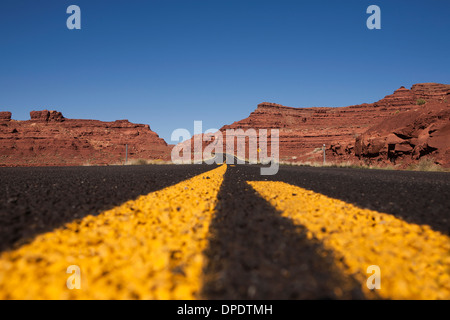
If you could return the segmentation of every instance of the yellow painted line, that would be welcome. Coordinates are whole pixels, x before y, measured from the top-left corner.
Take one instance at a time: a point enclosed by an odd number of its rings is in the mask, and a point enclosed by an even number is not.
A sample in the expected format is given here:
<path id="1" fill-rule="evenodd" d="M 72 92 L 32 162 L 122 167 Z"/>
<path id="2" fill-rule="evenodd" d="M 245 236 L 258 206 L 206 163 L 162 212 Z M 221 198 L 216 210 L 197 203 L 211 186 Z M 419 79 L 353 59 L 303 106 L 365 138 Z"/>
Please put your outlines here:
<path id="1" fill-rule="evenodd" d="M 215 169 L 170 187 L 151 193 L 95 216 L 88 216 L 79 221 L 68 224 L 63 228 L 38 236 L 33 242 L 14 251 L 4 252 L 0 257 L 0 299 L 196 299 L 202 284 L 202 269 L 206 260 L 202 253 L 206 246 L 210 223 L 213 216 L 218 194 L 227 165 Z M 75 273 L 67 273 L 67 268 L 72 265 L 78 266 L 81 270 L 79 278 L 70 278 L 69 284 L 74 285 L 80 279 L 81 289 L 69 289 L 67 283 L 69 277 L 76 277 Z"/>
<path id="2" fill-rule="evenodd" d="M 374 289 L 381 297 L 391 299 L 450 299 L 450 238 L 433 230 L 428 226 L 408 223 L 389 214 L 359 208 L 351 204 L 282 182 L 248 182 L 259 194 L 286 217 L 292 219 L 295 224 L 302 225 L 308 229 L 308 237 L 321 240 L 325 248 L 333 251 L 337 265 L 345 272 L 354 276 L 361 284 L 364 291 L 368 294 L 367 280 L 374 272 L 367 274 L 367 268 L 372 265 L 380 266 L 380 289 Z"/>

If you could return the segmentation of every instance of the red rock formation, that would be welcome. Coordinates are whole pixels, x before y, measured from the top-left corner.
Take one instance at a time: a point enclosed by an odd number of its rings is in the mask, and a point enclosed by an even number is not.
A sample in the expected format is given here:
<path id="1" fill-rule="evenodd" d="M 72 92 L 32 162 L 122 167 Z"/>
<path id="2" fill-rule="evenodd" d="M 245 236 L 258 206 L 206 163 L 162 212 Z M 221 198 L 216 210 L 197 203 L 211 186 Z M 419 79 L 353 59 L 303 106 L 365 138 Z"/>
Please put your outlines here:
<path id="1" fill-rule="evenodd" d="M 443 101 L 430 101 L 422 106 L 418 106 L 414 109 L 399 114 L 391 118 L 377 124 L 368 130 L 356 140 L 355 155 L 361 158 L 369 159 L 373 161 L 399 163 L 406 165 L 424 157 L 432 158 L 437 163 L 450 168 L 450 104 Z"/>
<path id="2" fill-rule="evenodd" d="M 409 110 L 415 106 L 415 98 L 409 89 L 401 88 L 374 104 L 364 104 L 338 108 L 293 108 L 271 103 L 265 103 L 259 104 L 256 110 L 247 118 L 221 128 L 221 130 L 240 128 L 244 129 L 253 128 L 257 129 L 261 128 L 272 129 L 277 127 L 280 131 L 280 159 L 287 161 L 297 160 L 310 161 L 319 161 L 323 158 L 322 145 L 326 145 L 329 160 L 335 156 L 351 158 L 352 150 L 356 137 L 362 134 L 374 124 L 374 120 L 379 121 L 390 118 L 397 113 Z"/>
<path id="3" fill-rule="evenodd" d="M 373 105 L 377 106 L 379 105 L 390 106 L 394 106 L 398 107 L 410 105 L 414 105 L 416 103 L 416 99 L 415 95 L 412 91 L 407 89 L 402 86 L 402 87 L 397 90 L 392 94 L 387 96 L 376 103 Z"/>
<path id="4" fill-rule="evenodd" d="M 450 98 L 450 85 L 441 84 L 435 83 L 419 83 L 421 84 L 416 84 L 412 86 L 411 91 L 414 95 L 416 99 L 435 100 L 444 100 Z"/>
<path id="5" fill-rule="evenodd" d="M 66 119 L 60 112 L 43 110 L 30 112 L 31 120 L 25 121 L 10 120 L 11 112 L 0 112 L 0 123 L 0 166 L 24 166 L 57 165 L 114 164 L 124 163 L 125 157 L 125 145 L 128 144 L 128 159 L 161 159 L 166 160 L 170 159 L 170 146 L 146 125 L 129 123 L 127 119 L 110 122 L 105 122 L 94 120 L 84 120 Z"/>
<path id="6" fill-rule="evenodd" d="M 436 156 L 438 162 L 447 165 L 450 158 L 443 141 L 450 141 L 450 137 L 444 122 L 449 122 L 446 113 L 450 107 L 450 85 L 431 83 L 415 84 L 410 90 L 402 87 L 375 103 L 336 108 L 294 108 L 266 102 L 259 104 L 254 112 L 248 117 L 232 124 L 223 126 L 220 130 L 225 133 L 227 129 L 280 129 L 280 161 L 322 161 L 323 157 L 322 146 L 326 144 L 326 154 L 328 160 L 336 161 L 366 159 L 370 161 L 404 161 L 408 163 L 426 155 Z M 404 127 L 412 131 L 399 142 L 399 135 L 392 136 L 393 131 Z M 430 124 L 436 122 L 436 131 L 431 132 L 429 138 L 424 138 L 425 133 L 417 130 L 425 130 Z M 427 102 L 423 105 L 417 104 L 418 99 L 423 99 Z M 209 143 L 205 142 L 203 148 Z"/>
<path id="7" fill-rule="evenodd" d="M 9 121 L 11 120 L 11 116 L 12 116 L 11 112 L 7 112 L 3 111 L 5 112 L 0 112 L 0 121 Z"/>
<path id="8" fill-rule="evenodd" d="M 64 121 L 64 117 L 63 117 L 61 112 L 53 111 L 44 110 L 40 111 L 32 111 L 30 112 L 30 116 L 32 121 L 56 121 L 60 122 Z"/>
<path id="9" fill-rule="evenodd" d="M 401 164 L 403 167 L 424 157 L 430 158 L 437 163 L 450 168 L 450 85 L 431 83 L 414 84 L 409 92 L 402 90 L 402 99 L 392 99 L 391 95 L 380 101 L 388 101 L 392 104 L 404 105 L 408 108 L 390 118 L 383 121 L 379 121 L 356 139 L 354 153 L 359 159 L 363 159 L 369 162 L 379 162 Z"/>
<path id="10" fill-rule="evenodd" d="M 222 127 L 221 132 L 226 133 L 226 129 L 280 129 L 280 161 L 322 161 L 322 144 L 326 145 L 327 161 L 357 161 L 407 164 L 428 156 L 444 166 L 450 166 L 450 85 L 431 83 L 414 84 L 410 90 L 402 87 L 375 103 L 336 108 L 294 108 L 266 102 L 259 104 L 254 112 L 244 119 Z M 11 120 L 11 112 L 0 112 L 0 165 L 57 165 L 108 164 L 124 162 L 125 144 L 129 145 L 129 159 L 169 159 L 172 146 L 168 146 L 148 125 L 134 124 L 124 120 L 111 122 L 65 119 L 59 111 L 31 111 L 31 121 L 19 121 Z M 211 142 L 202 142 L 202 151 L 207 145 Z M 191 145 L 192 153 L 194 144 L 188 140 Z"/>

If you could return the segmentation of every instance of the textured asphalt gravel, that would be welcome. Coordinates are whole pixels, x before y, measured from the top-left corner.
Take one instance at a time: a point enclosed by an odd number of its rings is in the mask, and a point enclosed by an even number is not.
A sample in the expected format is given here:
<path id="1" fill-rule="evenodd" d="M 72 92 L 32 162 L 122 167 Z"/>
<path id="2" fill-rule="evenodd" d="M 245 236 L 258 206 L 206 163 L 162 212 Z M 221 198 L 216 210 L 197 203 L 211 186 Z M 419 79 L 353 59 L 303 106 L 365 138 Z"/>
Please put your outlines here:
<path id="1" fill-rule="evenodd" d="M 211 166 L 188 166 L 157 165 L 153 166 L 121 166 L 99 167 L 49 167 L 27 168 L 0 168 L 0 251 L 16 247 L 31 239 L 38 234 L 52 230 L 76 219 L 80 219 L 87 215 L 96 215 L 103 211 L 146 194 L 180 182 L 206 171 L 211 170 Z"/>
<path id="2" fill-rule="evenodd" d="M 209 245 L 205 253 L 209 261 L 205 270 L 205 283 L 202 294 L 207 298 L 236 299 L 307 299 L 364 298 L 357 281 L 342 273 L 333 265 L 332 253 L 323 248 L 320 242 L 307 239 L 305 229 L 294 225 L 266 202 L 245 182 L 261 180 L 282 181 L 366 208 L 391 214 L 410 223 L 425 224 L 446 235 L 450 235 L 450 173 L 408 172 L 376 170 L 282 166 L 276 176 L 260 176 L 260 167 L 247 165 L 229 166 L 218 197 L 217 211 L 210 228 L 211 236 Z M 96 215 L 102 211 L 144 194 L 161 189 L 214 168 L 205 165 L 179 166 L 160 165 L 156 166 L 35 168 L 0 168 L 0 251 L 12 249 L 40 234 L 90 214 Z"/>
<path id="3" fill-rule="evenodd" d="M 429 225 L 432 229 L 448 235 L 450 223 L 450 173 L 410 172 L 358 169 L 297 167 L 283 166 L 275 176 L 260 176 L 258 167 L 246 165 L 242 166 L 229 167 L 223 183 L 216 214 L 211 226 L 212 235 L 207 253 L 210 261 L 206 271 L 208 281 L 204 289 L 204 295 L 213 298 L 238 299 L 363 299 L 360 288 L 352 278 L 339 272 L 332 263 L 333 253 L 325 250 L 321 244 L 306 238 L 306 230 L 294 226 L 291 221 L 284 218 L 249 187 L 244 181 L 281 181 L 307 189 L 369 209 L 391 214 L 410 223 Z M 377 298 L 375 292 L 373 298 Z"/>
<path id="4" fill-rule="evenodd" d="M 423 172 L 341 168 L 318 168 L 285 166 L 281 168 L 277 175 L 273 176 L 259 177 L 260 180 L 282 181 L 354 204 L 360 207 L 390 214 L 411 223 L 429 225 L 433 230 L 438 231 L 446 235 L 450 235 L 450 172 Z"/>
<path id="5" fill-rule="evenodd" d="M 295 226 L 290 219 L 285 218 L 255 192 L 245 181 L 259 180 L 259 168 L 250 166 L 228 167 L 219 195 L 219 201 L 216 207 L 216 214 L 210 226 L 210 244 L 206 252 L 208 264 L 205 271 L 206 282 L 203 288 L 203 296 L 214 299 L 365 299 L 360 286 L 351 276 L 345 275 L 334 265 L 333 254 L 325 249 L 320 242 L 307 239 L 307 228 Z"/>

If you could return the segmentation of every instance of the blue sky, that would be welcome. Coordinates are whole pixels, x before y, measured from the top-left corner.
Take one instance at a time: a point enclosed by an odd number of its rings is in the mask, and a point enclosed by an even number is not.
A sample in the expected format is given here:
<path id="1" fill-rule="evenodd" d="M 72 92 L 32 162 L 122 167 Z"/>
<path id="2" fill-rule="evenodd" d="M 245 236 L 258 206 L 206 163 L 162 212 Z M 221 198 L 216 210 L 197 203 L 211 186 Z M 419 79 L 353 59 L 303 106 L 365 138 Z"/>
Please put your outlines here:
<path id="1" fill-rule="evenodd" d="M 403 85 L 409 88 L 413 83 L 426 82 L 450 83 L 450 0 L 407 1 L 351 0 L 339 1 L 192 0 L 102 1 L 98 0 L 42 1 L 1 0 L 0 8 L 0 109 L 13 112 L 13 119 L 28 120 L 30 110 L 48 109 L 61 111 L 65 117 L 104 120 L 128 119 L 132 122 L 147 124 L 170 144 L 170 133 L 177 128 L 193 129 L 193 120 L 203 120 L 204 129 L 217 128 L 249 116 L 259 102 L 267 101 L 295 107 L 326 106 L 335 107 L 376 101 Z M 74 3 L 81 8 L 81 30 L 68 30 L 66 8 Z M 381 8 L 381 30 L 368 30 L 366 9 L 373 3 Z"/>

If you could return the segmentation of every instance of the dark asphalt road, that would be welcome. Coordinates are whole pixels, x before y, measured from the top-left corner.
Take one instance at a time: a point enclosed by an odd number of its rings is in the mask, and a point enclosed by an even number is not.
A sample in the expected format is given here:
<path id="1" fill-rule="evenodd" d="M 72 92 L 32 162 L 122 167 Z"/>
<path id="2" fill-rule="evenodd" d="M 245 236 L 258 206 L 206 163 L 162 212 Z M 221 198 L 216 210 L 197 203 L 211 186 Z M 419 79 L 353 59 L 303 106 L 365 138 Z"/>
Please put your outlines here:
<path id="1" fill-rule="evenodd" d="M 333 264 L 331 252 L 327 252 L 320 244 L 306 238 L 306 230 L 294 226 L 290 220 L 284 218 L 254 192 L 244 181 L 268 180 L 281 181 L 301 187 L 366 208 L 394 215 L 406 221 L 419 224 L 427 224 L 436 230 L 449 235 L 450 217 L 450 174 L 430 172 L 409 172 L 357 169 L 297 167 L 286 166 L 281 168 L 276 176 L 260 176 L 258 167 L 246 165 L 228 168 L 222 188 L 216 214 L 211 226 L 213 236 L 208 249 L 209 263 L 206 274 L 210 275 L 204 289 L 204 295 L 213 298 L 238 299 L 326 299 L 330 298 L 359 299 L 363 298 L 360 288 L 353 279 L 340 273 Z M 342 289 L 337 297 L 334 291 L 335 287 Z M 248 288 L 257 288 L 256 293 L 249 292 Z"/>
<path id="2" fill-rule="evenodd" d="M 72 220 L 81 218 L 88 214 L 95 214 L 141 195 L 166 187 L 213 168 L 205 165 L 181 166 L 158 165 L 152 166 L 81 167 L 4 168 L 0 168 L 0 231 L 1 237 L 0 250 L 9 249 L 14 242 L 54 228 Z M 319 168 L 288 166 L 282 166 L 275 176 L 260 176 L 258 166 L 243 165 L 234 167 L 228 166 L 227 179 L 238 179 L 235 184 L 247 180 L 265 180 L 282 181 L 308 189 L 370 209 L 392 214 L 409 222 L 430 225 L 433 229 L 450 235 L 450 173 L 395 171 L 335 168 Z M 239 187 L 231 188 L 236 194 L 240 193 Z"/>
<path id="3" fill-rule="evenodd" d="M 377 170 L 342 168 L 316 168 L 287 166 L 281 168 L 277 175 L 265 177 L 263 179 L 285 182 L 354 204 L 362 208 L 370 209 L 391 214 L 408 222 L 412 223 L 429 225 L 433 230 L 441 232 L 446 235 L 450 235 L 450 173 L 444 172 L 421 172 Z"/>
<path id="4" fill-rule="evenodd" d="M 188 166 L 157 165 L 153 166 L 122 166 L 100 167 L 50 167 L 28 168 L 0 168 L 0 251 L 17 246 L 38 234 L 49 231 L 66 223 L 90 214 L 95 215 L 129 200 L 134 199 L 141 195 L 156 191 L 212 169 L 210 166 Z"/>
<path id="5" fill-rule="evenodd" d="M 246 165 L 233 167 L 229 166 L 219 193 L 219 202 L 216 208 L 216 214 L 210 226 L 211 235 L 206 253 L 209 262 L 205 271 L 206 282 L 203 288 L 203 296 L 213 299 L 332 299 L 340 298 L 353 299 L 365 299 L 356 280 L 341 273 L 334 264 L 332 253 L 324 249 L 319 241 L 309 240 L 306 235 L 306 229 L 294 225 L 290 219 L 285 218 L 255 192 L 245 181 L 260 180 L 258 167 Z M 336 287 L 340 290 L 339 295 L 335 293 Z"/>
<path id="6" fill-rule="evenodd" d="M 432 229 L 450 235 L 450 173 L 410 172 L 376 170 L 282 166 L 276 176 L 259 176 L 260 167 L 247 165 L 229 166 L 219 194 L 219 200 L 211 226 L 211 240 L 206 252 L 209 261 L 205 271 L 206 281 L 202 295 L 209 298 L 240 299 L 305 299 L 364 298 L 359 285 L 350 276 L 342 274 L 333 264 L 332 253 L 325 251 L 320 242 L 306 239 L 306 230 L 283 217 L 257 194 L 245 181 L 267 180 L 282 181 L 366 208 L 391 214 L 408 222 L 429 225 Z M 159 165 L 157 166 L 34 168 L 0 168 L 0 250 L 8 250 L 28 241 L 38 234 L 49 231 L 66 223 L 90 214 L 96 215 L 102 211 L 144 194 L 169 186 L 216 167 L 203 165 L 181 166 Z M 337 294 L 334 288 L 340 288 Z"/>

